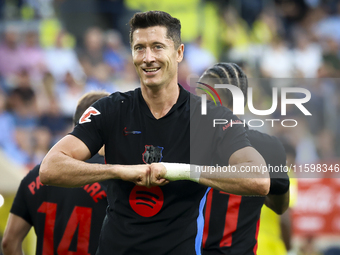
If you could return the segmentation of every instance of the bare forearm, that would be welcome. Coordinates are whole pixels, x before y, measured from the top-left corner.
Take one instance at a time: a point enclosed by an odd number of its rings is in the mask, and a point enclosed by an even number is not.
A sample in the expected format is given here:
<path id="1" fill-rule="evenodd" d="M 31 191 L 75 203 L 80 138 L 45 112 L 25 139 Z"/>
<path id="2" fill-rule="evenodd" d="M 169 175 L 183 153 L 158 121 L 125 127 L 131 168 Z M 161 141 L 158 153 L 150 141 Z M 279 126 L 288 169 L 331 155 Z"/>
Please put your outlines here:
<path id="1" fill-rule="evenodd" d="M 24 239 L 29 231 L 31 227 L 31 225 L 22 218 L 18 216 L 11 213 L 10 212 L 8 219 L 6 227 L 4 233 L 2 243 L 2 248 L 4 255 L 21 255 L 23 254 L 22 247 L 22 243 Z"/>
<path id="2" fill-rule="evenodd" d="M 161 168 L 166 167 L 164 178 L 171 181 L 182 180 L 190 180 L 223 191 L 234 194 L 243 195 L 265 195 L 269 192 L 270 180 L 267 172 L 256 172 L 256 171 L 249 173 L 243 170 L 244 166 L 255 166 L 251 163 L 246 163 L 232 166 L 235 171 L 224 171 L 222 167 L 218 169 L 213 167 L 201 166 L 185 164 L 171 163 L 161 163 Z M 154 164 L 155 168 L 158 164 Z"/>
<path id="3" fill-rule="evenodd" d="M 91 153 L 87 146 L 79 139 L 71 135 L 67 135 L 56 144 L 46 155 L 40 167 L 40 181 L 44 184 L 66 187 L 79 187 L 87 184 L 110 179 L 121 179 L 125 181 L 133 182 L 138 185 L 149 186 L 151 185 L 150 178 L 150 165 L 143 164 L 141 165 L 123 165 L 95 164 L 85 163 L 84 160 L 88 159 L 91 155 Z M 166 180 L 160 179 L 155 180 L 155 184 L 163 185 L 167 183 Z"/>
<path id="4" fill-rule="evenodd" d="M 290 210 L 289 208 L 281 215 L 280 222 L 281 228 L 281 232 L 282 240 L 283 240 L 287 251 L 289 251 L 291 248 L 291 229 Z"/>
<path id="5" fill-rule="evenodd" d="M 263 158 L 256 150 L 251 147 L 245 147 L 233 153 L 229 159 L 229 165 L 217 167 L 198 166 L 186 164 L 168 163 L 159 164 L 161 168 L 165 168 L 164 175 L 161 176 L 170 181 L 181 180 L 186 180 L 197 181 L 201 184 L 229 193 L 241 195 L 262 195 L 264 196 L 268 194 L 270 186 L 270 181 L 268 172 L 264 170 L 265 162 Z"/>
<path id="6" fill-rule="evenodd" d="M 224 167 L 210 175 L 211 171 L 206 172 L 202 172 L 199 181 L 200 183 L 229 193 L 241 195 L 261 195 L 263 196 L 268 194 L 270 186 L 270 181 L 268 172 L 264 170 L 265 162 L 262 156 L 252 147 L 245 147 L 233 153 L 229 159 L 229 165 Z"/>
<path id="7" fill-rule="evenodd" d="M 240 164 L 238 165 L 234 165 L 233 168 L 236 172 L 217 172 L 213 173 L 207 172 L 202 172 L 199 181 L 199 183 L 203 184 L 228 193 L 240 195 L 261 195 L 263 196 L 268 194 L 269 190 L 270 181 L 268 173 L 264 172 L 245 172 L 246 167 L 254 167 L 254 165 L 251 166 L 246 164 Z"/>
<path id="8" fill-rule="evenodd" d="M 40 168 L 40 181 L 44 184 L 60 186 L 65 187 L 79 187 L 87 184 L 105 180 L 110 179 L 118 178 L 118 170 L 120 166 L 118 165 L 90 164 L 70 157 L 62 153 L 56 153 L 52 155 L 47 155 L 43 161 Z"/>

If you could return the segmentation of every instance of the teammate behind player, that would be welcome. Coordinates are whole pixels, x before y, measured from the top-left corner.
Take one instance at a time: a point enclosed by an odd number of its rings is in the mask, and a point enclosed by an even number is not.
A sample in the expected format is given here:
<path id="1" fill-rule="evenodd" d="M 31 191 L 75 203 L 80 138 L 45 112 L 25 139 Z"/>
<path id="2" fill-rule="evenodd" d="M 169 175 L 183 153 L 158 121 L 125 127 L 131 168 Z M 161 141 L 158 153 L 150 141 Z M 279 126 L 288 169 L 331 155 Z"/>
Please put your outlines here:
<path id="1" fill-rule="evenodd" d="M 290 195 L 289 208 L 281 215 L 276 214 L 266 206 L 262 207 L 260 220 L 261 224 L 258 237 L 258 254 L 265 255 L 269 255 L 273 254 L 278 255 L 285 255 L 290 252 L 292 248 L 291 241 L 292 234 L 291 209 L 296 205 L 297 199 L 298 186 L 297 179 L 291 170 L 288 173 L 290 180 L 290 189 L 289 191 Z M 287 157 L 287 166 L 295 166 L 296 151 L 295 147 L 288 142 L 284 140 L 283 145 L 285 149 Z"/>
<path id="2" fill-rule="evenodd" d="M 202 242 L 203 255 L 221 254 L 236 255 L 252 255 L 256 254 L 257 244 L 257 236 L 259 228 L 259 221 L 261 209 L 265 202 L 274 211 L 281 214 L 287 209 L 289 201 L 289 180 L 287 174 L 283 175 L 278 179 L 271 174 L 271 184 L 269 194 L 265 197 L 252 197 L 233 195 L 213 189 L 208 192 L 205 210 L 205 222 Z M 246 104 L 248 84 L 247 78 L 245 74 L 239 66 L 233 63 L 219 63 L 206 70 L 200 78 L 199 82 L 215 87 L 214 84 L 230 84 L 239 87 L 243 92 Z M 262 155 L 265 160 L 267 165 L 276 166 L 286 166 L 286 155 L 283 147 L 280 141 L 275 137 L 253 130 L 249 130 L 247 126 L 247 131 L 248 137 L 253 147 Z M 229 89 L 216 89 L 221 98 L 222 104 L 232 110 L 233 102 L 233 98 Z M 206 89 L 206 85 L 200 84 L 196 94 L 202 94 L 202 89 Z"/>
<path id="3" fill-rule="evenodd" d="M 78 254 L 95 254 L 98 245 L 98 241 L 101 227 L 105 214 L 107 205 L 106 192 L 103 187 L 103 183 L 96 183 L 79 188 L 65 188 L 41 185 L 39 174 L 39 164 L 34 169 L 29 172 L 26 177 L 22 180 L 12 206 L 9 216 L 2 243 L 4 255 L 13 255 L 22 254 L 22 243 L 25 237 L 32 226 L 34 227 L 37 238 L 36 254 L 48 255 L 59 254 L 68 254 L 75 252 Z M 110 95 L 106 92 L 89 92 L 82 97 L 78 102 L 77 108 L 74 117 L 74 123 L 76 124 L 85 110 L 93 103 L 99 99 Z M 103 157 L 96 154 L 90 161 L 94 163 L 104 163 Z"/>

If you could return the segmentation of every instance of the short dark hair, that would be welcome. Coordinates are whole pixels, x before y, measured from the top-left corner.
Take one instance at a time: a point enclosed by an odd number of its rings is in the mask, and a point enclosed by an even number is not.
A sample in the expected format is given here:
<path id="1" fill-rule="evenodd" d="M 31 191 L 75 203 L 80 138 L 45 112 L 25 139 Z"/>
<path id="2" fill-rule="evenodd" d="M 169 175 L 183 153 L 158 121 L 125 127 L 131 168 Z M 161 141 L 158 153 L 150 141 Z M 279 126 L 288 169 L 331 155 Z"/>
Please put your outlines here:
<path id="1" fill-rule="evenodd" d="M 169 14 L 165 12 L 161 11 L 150 11 L 146 12 L 139 12 L 134 14 L 129 23 L 130 25 L 130 43 L 132 46 L 133 38 L 133 34 L 135 30 L 141 28 L 145 28 L 157 26 L 161 26 L 166 27 L 167 31 L 167 37 L 172 40 L 173 40 L 175 48 L 179 47 L 181 43 L 181 24 L 178 19 L 173 17 Z"/>
<path id="2" fill-rule="evenodd" d="M 245 100 L 244 107 L 247 102 L 247 96 L 248 82 L 246 74 L 243 71 L 237 64 L 233 63 L 225 63 L 221 62 L 216 64 L 205 71 L 202 75 L 199 80 L 202 81 L 209 79 L 218 79 L 221 84 L 227 84 L 234 85 L 240 88 L 244 95 Z M 227 101 L 225 106 L 232 109 L 233 103 L 233 98 L 232 94 L 229 89 L 219 89 L 222 95 Z"/>
<path id="3" fill-rule="evenodd" d="M 92 91 L 83 95 L 78 101 L 78 102 L 74 116 L 73 121 L 75 125 L 77 124 L 82 115 L 85 111 L 88 108 L 95 102 L 100 99 L 109 95 L 110 95 L 110 93 L 103 91 Z"/>

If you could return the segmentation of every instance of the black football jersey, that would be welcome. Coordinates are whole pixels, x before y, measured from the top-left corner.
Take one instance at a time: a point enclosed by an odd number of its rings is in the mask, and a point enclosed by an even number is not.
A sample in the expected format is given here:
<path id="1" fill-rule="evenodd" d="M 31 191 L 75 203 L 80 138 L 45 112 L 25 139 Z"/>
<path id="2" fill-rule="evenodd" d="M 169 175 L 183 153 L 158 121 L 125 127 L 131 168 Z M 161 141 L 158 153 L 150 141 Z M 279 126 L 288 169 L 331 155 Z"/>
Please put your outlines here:
<path id="1" fill-rule="evenodd" d="M 202 241 L 202 255 L 209 255 L 225 254 L 232 255 L 255 255 L 257 250 L 257 238 L 259 229 L 261 209 L 265 201 L 265 197 L 247 196 L 242 196 L 234 195 L 223 192 L 217 190 L 211 189 L 207 195 L 206 204 L 204 211 L 205 222 Z M 262 155 L 265 160 L 267 165 L 276 166 L 286 166 L 286 156 L 284 148 L 280 141 L 275 137 L 253 130 L 247 130 L 248 137 L 253 147 Z M 276 177 L 275 172 L 270 172 L 270 178 Z"/>
<path id="2" fill-rule="evenodd" d="M 109 181 L 108 188 L 108 198 L 109 208 L 104 222 L 97 253 L 101 255 L 112 254 L 200 254 L 201 235 L 203 228 L 202 210 L 207 187 L 191 181 L 174 181 L 164 186 L 148 188 L 118 179 Z M 176 103 L 163 118 L 155 119 L 142 96 L 140 88 L 126 93 L 115 93 L 94 103 L 83 115 L 72 133 L 86 144 L 92 154 L 96 153 L 101 146 L 105 144 L 105 156 L 107 164 L 122 164 L 127 165 L 160 162 L 190 163 L 190 147 L 191 143 L 190 124 L 198 125 L 200 121 L 198 117 L 191 123 L 192 115 L 196 115 L 201 112 L 199 105 L 200 99 L 186 91 L 180 85 L 180 94 Z M 243 127 L 236 127 L 227 131 L 220 131 L 216 136 L 212 131 L 211 136 L 212 141 L 219 139 L 223 135 L 230 138 L 226 140 L 217 156 L 224 150 L 223 154 L 227 159 L 235 151 L 250 144 L 247 138 Z M 225 108 L 221 110 L 209 104 L 208 108 L 215 108 L 223 117 L 236 118 Z M 204 158 L 208 161 L 214 152 L 212 152 L 192 157 L 197 159 L 196 164 Z M 199 129 L 194 128 L 194 134 Z"/>
<path id="3" fill-rule="evenodd" d="M 33 169 L 29 172 L 26 177 L 22 180 L 12 206 L 11 213 L 21 217 L 34 227 L 37 238 L 36 254 L 48 255 L 61 254 L 95 254 L 97 249 L 100 231 L 106 213 L 107 203 L 107 197 L 104 183 L 94 183 L 78 188 L 64 188 L 44 185 L 40 182 L 39 173 L 40 164 Z M 96 163 L 104 163 L 103 158 Z"/>

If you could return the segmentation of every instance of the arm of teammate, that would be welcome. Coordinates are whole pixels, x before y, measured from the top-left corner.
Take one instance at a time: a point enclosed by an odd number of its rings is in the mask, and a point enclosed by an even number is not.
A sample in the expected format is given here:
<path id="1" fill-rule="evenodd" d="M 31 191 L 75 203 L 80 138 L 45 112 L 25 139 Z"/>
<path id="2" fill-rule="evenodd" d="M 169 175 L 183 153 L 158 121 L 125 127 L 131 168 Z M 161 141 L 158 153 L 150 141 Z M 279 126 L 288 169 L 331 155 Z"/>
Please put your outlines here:
<path id="1" fill-rule="evenodd" d="M 229 164 L 236 169 L 235 173 L 231 172 L 202 172 L 199 178 L 191 178 L 190 165 L 186 164 L 156 163 L 152 164 L 152 180 L 151 182 L 165 178 L 171 181 L 178 180 L 191 180 L 210 187 L 229 193 L 241 195 L 267 195 L 269 191 L 270 181 L 268 172 L 246 172 L 242 170 L 248 167 L 253 167 L 257 166 L 261 171 L 261 167 L 265 165 L 265 162 L 261 155 L 252 147 L 245 147 L 234 152 L 229 159 Z M 175 170 L 178 164 L 182 169 L 179 171 Z"/>
<path id="2" fill-rule="evenodd" d="M 219 173 L 218 172 L 211 174 L 208 172 L 201 173 L 199 183 L 228 193 L 240 195 L 267 195 L 269 191 L 270 181 L 268 172 L 262 172 L 261 169 L 265 164 L 263 157 L 252 147 L 245 147 L 234 152 L 231 156 L 229 160 L 230 166 L 236 167 L 236 173 L 231 172 Z M 261 172 L 243 172 L 246 167 L 257 167 Z"/>
<path id="3" fill-rule="evenodd" d="M 291 238 L 292 234 L 291 217 L 290 213 L 291 213 L 290 209 L 288 209 L 282 214 L 280 218 L 281 236 L 284 243 L 287 251 L 290 251 L 292 247 L 291 246 Z"/>
<path id="4" fill-rule="evenodd" d="M 290 193 L 289 189 L 290 187 L 290 181 L 287 172 L 283 171 L 275 172 L 277 171 L 270 171 L 269 176 L 270 174 L 270 188 L 269 193 L 266 197 L 265 201 L 265 205 L 276 213 L 280 215 L 284 213 L 289 207 Z M 276 153 L 270 158 L 273 159 L 273 162 L 270 162 L 271 165 L 279 167 L 283 170 L 282 166 L 286 166 L 286 153 L 284 148 L 281 142 L 276 138 L 276 143 L 272 145 L 272 151 Z"/>
<path id="5" fill-rule="evenodd" d="M 289 203 L 289 189 L 285 194 L 281 195 L 276 195 L 268 194 L 265 199 L 265 205 L 276 213 L 280 215 L 281 215 L 288 209 Z"/>
<path id="6" fill-rule="evenodd" d="M 7 224 L 5 229 L 3 238 L 2 242 L 2 246 L 3 254 L 6 255 L 21 255 L 23 254 L 22 247 L 22 243 L 24 239 L 28 233 L 31 227 L 31 225 L 26 221 L 22 218 L 14 214 L 10 213 L 9 216 Z"/>
<path id="7" fill-rule="evenodd" d="M 271 182 L 269 194 L 266 197 L 265 201 L 265 205 L 276 213 L 280 215 L 284 213 L 288 208 L 289 207 L 290 193 L 289 189 L 290 185 L 290 181 L 288 176 L 287 173 L 282 172 L 280 178 L 271 178 L 270 180 Z"/>
<path id="8" fill-rule="evenodd" d="M 138 185 L 150 186 L 150 165 L 121 165 L 99 164 L 91 164 L 82 161 L 89 159 L 91 155 L 90 151 L 86 145 L 78 138 L 72 135 L 67 135 L 56 144 L 46 155 L 40 167 L 40 181 L 44 184 L 66 187 L 79 187 L 91 183 L 102 181 L 109 179 L 120 179 L 133 182 Z M 166 179 L 158 179 L 154 184 L 161 185 L 167 183 Z"/>

